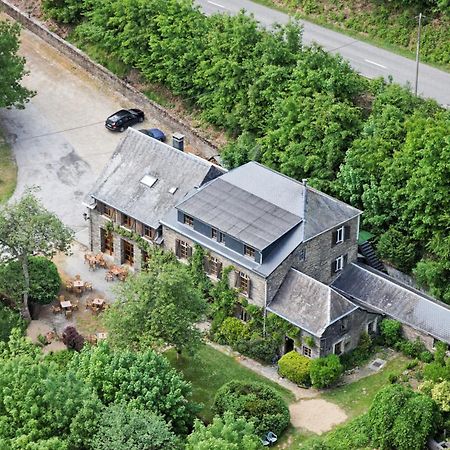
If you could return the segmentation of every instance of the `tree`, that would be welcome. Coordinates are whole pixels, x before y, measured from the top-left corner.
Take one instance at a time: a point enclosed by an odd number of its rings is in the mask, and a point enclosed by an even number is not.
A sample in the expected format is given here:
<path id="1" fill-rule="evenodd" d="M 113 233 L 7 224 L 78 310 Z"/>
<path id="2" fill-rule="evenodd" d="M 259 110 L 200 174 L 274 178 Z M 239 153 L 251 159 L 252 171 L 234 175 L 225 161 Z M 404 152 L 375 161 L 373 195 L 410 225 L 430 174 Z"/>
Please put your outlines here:
<path id="1" fill-rule="evenodd" d="M 163 345 L 173 345 L 179 354 L 182 350 L 194 351 L 201 342 L 201 334 L 195 325 L 202 317 L 206 307 L 206 302 L 200 296 L 198 290 L 194 287 L 187 267 L 177 262 L 169 262 L 165 264 L 159 264 L 151 258 L 148 269 L 130 278 L 118 288 L 116 302 L 105 316 L 105 322 L 110 334 L 110 339 L 115 346 L 122 347 L 140 348 L 157 347 Z"/>
<path id="2" fill-rule="evenodd" d="M 261 448 L 261 444 L 259 438 L 255 435 L 253 423 L 249 423 L 243 418 L 236 418 L 229 412 L 225 412 L 223 418 L 219 417 L 215 417 L 210 425 L 205 426 L 198 418 L 195 423 L 193 432 L 189 435 L 186 450 L 257 450 Z"/>
<path id="3" fill-rule="evenodd" d="M 0 21 L 0 108 L 9 107 L 24 108 L 24 105 L 35 93 L 27 89 L 20 84 L 21 80 L 27 73 L 25 69 L 25 59 L 17 55 L 19 45 L 20 25 L 4 21 Z"/>
<path id="4" fill-rule="evenodd" d="M 125 403 L 130 408 L 148 410 L 164 418 L 167 423 L 171 423 L 174 431 L 182 434 L 187 432 L 192 425 L 197 409 L 197 405 L 189 401 L 191 394 L 191 387 L 176 370 L 171 367 L 167 359 L 150 350 L 140 354 L 126 350 L 112 350 L 106 342 L 94 347 L 85 347 L 81 353 L 75 354 L 69 364 L 69 368 L 74 370 L 78 377 L 92 385 L 101 401 L 105 405 Z"/>
<path id="5" fill-rule="evenodd" d="M 28 304 L 30 288 L 29 257 L 37 254 L 50 258 L 58 251 L 68 253 L 70 244 L 73 238 L 73 232 L 63 224 L 57 216 L 46 209 L 29 189 L 18 202 L 6 205 L 0 212 L 0 258 L 4 261 L 17 261 L 21 263 L 24 281 L 23 298 L 23 314 L 26 319 L 30 319 Z"/>
<path id="6" fill-rule="evenodd" d="M 18 312 L 0 303 L 0 341 L 8 341 L 11 333 L 12 329 L 17 328 L 24 330 L 26 326 L 25 322 L 21 318 Z"/>
<path id="7" fill-rule="evenodd" d="M 59 293 L 61 286 L 61 279 L 56 266 L 52 261 L 44 257 L 38 256 L 33 256 L 28 259 L 29 275 L 30 280 L 29 297 L 30 300 L 41 304 L 48 304 L 52 302 Z M 0 266 L 0 292 L 12 300 L 16 301 L 20 301 L 25 288 L 25 282 L 22 267 L 20 261 L 12 261 L 8 263 Z"/>
<path id="8" fill-rule="evenodd" d="M 79 334 L 75 327 L 69 326 L 64 329 L 62 336 L 63 343 L 67 346 L 68 349 L 72 349 L 78 352 L 82 350 L 85 341 L 83 336 Z"/>
<path id="9" fill-rule="evenodd" d="M 109 405 L 102 413 L 93 438 L 92 449 L 95 450 L 181 450 L 181 446 L 178 439 L 170 429 L 169 425 L 159 416 L 150 411 L 131 409 L 127 408 L 126 405 Z"/>

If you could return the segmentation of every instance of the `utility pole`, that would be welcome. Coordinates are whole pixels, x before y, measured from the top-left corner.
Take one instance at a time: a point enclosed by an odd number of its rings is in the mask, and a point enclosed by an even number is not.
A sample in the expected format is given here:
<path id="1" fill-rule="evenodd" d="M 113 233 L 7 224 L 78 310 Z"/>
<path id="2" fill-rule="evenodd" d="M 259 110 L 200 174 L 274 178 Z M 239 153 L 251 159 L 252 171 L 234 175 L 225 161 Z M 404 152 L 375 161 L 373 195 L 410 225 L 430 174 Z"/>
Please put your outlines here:
<path id="1" fill-rule="evenodd" d="M 419 13 L 418 20 L 418 34 L 417 38 L 416 55 L 416 67 L 415 88 L 415 94 L 417 97 L 418 85 L 419 65 L 420 42 L 421 36 L 422 17 L 425 17 L 421 14 L 423 13 Z"/>

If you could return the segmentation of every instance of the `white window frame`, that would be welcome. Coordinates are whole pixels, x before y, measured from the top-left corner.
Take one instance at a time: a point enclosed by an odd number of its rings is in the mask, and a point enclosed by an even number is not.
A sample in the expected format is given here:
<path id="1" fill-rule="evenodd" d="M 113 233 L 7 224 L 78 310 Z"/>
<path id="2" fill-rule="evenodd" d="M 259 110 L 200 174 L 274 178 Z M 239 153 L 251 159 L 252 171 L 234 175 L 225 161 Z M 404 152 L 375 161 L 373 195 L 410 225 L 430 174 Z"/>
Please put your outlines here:
<path id="1" fill-rule="evenodd" d="M 376 319 L 373 320 L 367 323 L 367 325 L 366 330 L 368 334 L 372 333 L 376 333 L 377 326 L 377 322 Z"/>
<path id="2" fill-rule="evenodd" d="M 341 340 L 333 344 L 333 354 L 339 356 L 343 354 L 344 350 L 343 340 Z M 337 346 L 339 345 L 341 350 L 340 353 L 336 353 L 336 346 Z"/>
<path id="3" fill-rule="evenodd" d="M 342 270 L 344 266 L 344 255 L 341 255 L 335 259 L 335 272 L 338 272 Z"/>
<path id="4" fill-rule="evenodd" d="M 344 242 L 344 235 L 345 237 L 344 230 L 344 225 L 336 230 L 336 244 L 338 244 L 342 242 Z"/>
<path id="5" fill-rule="evenodd" d="M 303 356 L 310 358 L 312 358 L 312 349 L 309 347 L 305 345 L 302 345 L 302 352 Z"/>

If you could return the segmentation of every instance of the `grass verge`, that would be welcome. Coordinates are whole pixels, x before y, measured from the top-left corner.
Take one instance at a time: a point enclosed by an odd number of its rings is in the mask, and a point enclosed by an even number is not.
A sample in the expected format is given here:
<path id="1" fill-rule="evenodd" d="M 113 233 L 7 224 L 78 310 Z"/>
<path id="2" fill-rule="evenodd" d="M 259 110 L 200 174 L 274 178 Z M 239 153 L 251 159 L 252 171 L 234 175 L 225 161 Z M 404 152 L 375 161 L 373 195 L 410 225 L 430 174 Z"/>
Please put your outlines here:
<path id="1" fill-rule="evenodd" d="M 10 198 L 14 191 L 16 186 L 17 178 L 17 167 L 10 147 L 7 143 L 0 129 L 0 204 L 4 203 Z"/>
<path id="2" fill-rule="evenodd" d="M 381 388 L 389 383 L 389 376 L 392 372 L 397 375 L 401 374 L 410 360 L 404 356 L 398 356 L 387 363 L 379 372 L 361 379 L 353 383 L 340 387 L 331 390 L 322 394 L 321 398 L 331 401 L 343 408 L 348 415 L 350 419 L 366 412 L 369 408 L 375 395 Z"/>
<path id="3" fill-rule="evenodd" d="M 293 394 L 289 391 L 275 383 L 242 366 L 232 358 L 222 353 L 207 345 L 203 345 L 193 357 L 182 355 L 178 360 L 175 350 L 171 349 L 164 354 L 176 369 L 182 372 L 186 380 L 192 382 L 193 396 L 193 400 L 202 403 L 203 407 L 200 413 L 201 419 L 208 423 L 213 419 L 212 407 L 216 391 L 224 384 L 232 380 L 239 380 L 256 382 L 260 382 L 270 386 L 280 393 L 286 402 L 290 403 L 294 398 Z"/>

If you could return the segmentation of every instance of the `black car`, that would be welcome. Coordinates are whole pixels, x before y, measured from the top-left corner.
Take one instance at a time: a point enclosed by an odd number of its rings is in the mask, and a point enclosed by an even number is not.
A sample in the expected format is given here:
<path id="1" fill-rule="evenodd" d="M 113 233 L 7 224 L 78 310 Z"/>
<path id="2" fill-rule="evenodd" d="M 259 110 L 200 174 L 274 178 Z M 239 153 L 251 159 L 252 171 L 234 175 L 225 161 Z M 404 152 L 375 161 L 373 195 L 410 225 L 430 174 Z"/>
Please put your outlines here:
<path id="1" fill-rule="evenodd" d="M 140 129 L 139 131 L 159 141 L 164 142 L 166 141 L 166 136 L 162 130 L 156 128 L 152 128 L 150 129 Z"/>
<path id="2" fill-rule="evenodd" d="M 130 126 L 140 122 L 143 122 L 145 117 L 144 112 L 138 109 L 127 109 L 129 110 L 122 109 L 107 118 L 105 122 L 105 126 L 109 129 L 113 131 L 118 131 L 122 132 Z"/>

